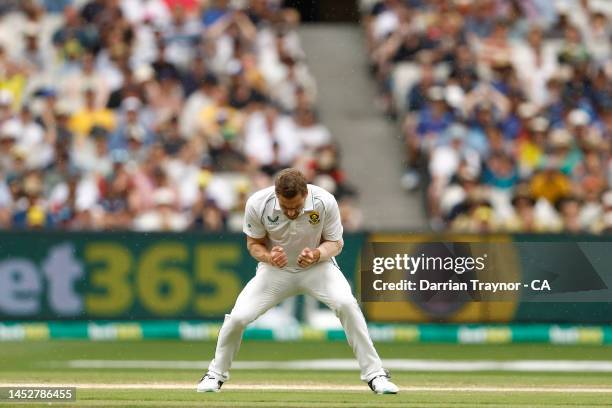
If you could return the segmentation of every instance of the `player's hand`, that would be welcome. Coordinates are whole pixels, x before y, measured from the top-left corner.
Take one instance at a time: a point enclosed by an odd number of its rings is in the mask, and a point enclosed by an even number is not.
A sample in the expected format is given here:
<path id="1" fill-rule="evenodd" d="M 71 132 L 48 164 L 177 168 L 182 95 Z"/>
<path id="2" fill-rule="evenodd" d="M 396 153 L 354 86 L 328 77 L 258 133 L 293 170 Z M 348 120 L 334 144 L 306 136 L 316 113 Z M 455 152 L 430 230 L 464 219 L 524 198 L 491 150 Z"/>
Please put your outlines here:
<path id="1" fill-rule="evenodd" d="M 288 262 L 287 256 L 283 248 L 279 246 L 274 246 L 271 250 L 270 254 L 269 263 L 279 268 L 282 268 L 286 266 Z"/>
<path id="2" fill-rule="evenodd" d="M 316 249 L 305 248 L 298 257 L 297 261 L 299 266 L 303 267 L 307 267 L 319 261 L 320 257 L 320 250 Z"/>

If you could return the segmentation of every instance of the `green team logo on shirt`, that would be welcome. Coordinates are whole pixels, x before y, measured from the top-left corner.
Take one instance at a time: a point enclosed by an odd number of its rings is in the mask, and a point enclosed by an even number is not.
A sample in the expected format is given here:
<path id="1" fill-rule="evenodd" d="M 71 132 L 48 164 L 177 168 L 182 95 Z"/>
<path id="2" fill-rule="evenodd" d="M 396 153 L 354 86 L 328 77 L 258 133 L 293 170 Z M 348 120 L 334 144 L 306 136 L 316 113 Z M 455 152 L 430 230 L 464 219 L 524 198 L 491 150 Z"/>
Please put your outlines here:
<path id="1" fill-rule="evenodd" d="M 320 221 L 320 216 L 318 212 L 316 211 L 314 211 L 309 214 L 309 222 L 310 224 L 315 225 L 319 223 Z"/>
<path id="2" fill-rule="evenodd" d="M 278 215 L 274 218 L 269 217 L 271 216 L 267 216 L 267 218 L 270 224 L 278 224 L 279 217 Z"/>

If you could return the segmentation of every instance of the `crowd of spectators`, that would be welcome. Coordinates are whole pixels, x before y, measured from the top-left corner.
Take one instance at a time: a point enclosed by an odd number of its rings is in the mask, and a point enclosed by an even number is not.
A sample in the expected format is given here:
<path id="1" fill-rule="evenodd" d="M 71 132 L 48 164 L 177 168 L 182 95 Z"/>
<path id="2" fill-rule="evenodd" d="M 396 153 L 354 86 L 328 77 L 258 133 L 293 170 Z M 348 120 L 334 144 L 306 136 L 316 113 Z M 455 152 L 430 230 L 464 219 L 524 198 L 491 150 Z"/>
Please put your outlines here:
<path id="1" fill-rule="evenodd" d="M 350 227 L 352 193 L 339 166 L 339 155 L 328 129 L 320 123 L 315 107 L 317 89 L 307 66 L 296 30 L 300 19 L 296 10 L 283 7 L 281 0 L 88 0 L 0 1 L 0 228 L 100 229 L 241 231 L 244 203 L 252 191 L 271 185 L 274 172 L 291 165 L 304 171 L 309 181 L 322 186 L 338 197 L 342 214 Z"/>
<path id="2" fill-rule="evenodd" d="M 380 88 L 380 103 L 386 113 L 399 119 L 406 143 L 407 170 L 401 182 L 407 190 L 423 186 L 427 195 L 427 210 L 432 228 L 436 230 L 478 233 L 499 231 L 522 232 L 612 233 L 612 0 L 380 0 L 363 2 L 364 22 L 372 71 Z"/>

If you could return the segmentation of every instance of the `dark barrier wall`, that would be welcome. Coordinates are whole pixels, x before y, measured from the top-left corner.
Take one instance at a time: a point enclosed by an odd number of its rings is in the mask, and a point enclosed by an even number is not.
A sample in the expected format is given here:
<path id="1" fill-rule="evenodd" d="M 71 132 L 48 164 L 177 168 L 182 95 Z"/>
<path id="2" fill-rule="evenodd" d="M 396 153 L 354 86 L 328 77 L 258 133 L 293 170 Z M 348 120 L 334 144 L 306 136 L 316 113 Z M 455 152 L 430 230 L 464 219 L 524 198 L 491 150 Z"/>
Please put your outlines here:
<path id="1" fill-rule="evenodd" d="M 256 264 L 246 251 L 243 234 L 209 235 L 194 233 L 166 234 L 116 233 L 67 233 L 37 232 L 0 232 L 0 320 L 80 320 L 89 319 L 106 320 L 158 319 L 162 318 L 220 320 L 229 312 L 242 287 L 254 275 Z M 434 310 L 408 298 L 404 301 L 365 303 L 364 309 L 369 320 L 385 322 L 539 322 L 612 323 L 612 300 L 598 298 L 596 302 L 563 302 L 529 303 L 517 298 L 501 302 L 468 302 Z M 612 253 L 612 238 L 585 236 L 534 236 L 526 235 L 485 237 L 469 236 L 397 235 L 365 234 L 345 235 L 345 248 L 338 261 L 348 279 L 358 288 L 360 252 L 365 241 L 391 242 L 492 241 L 508 244 L 534 241 L 599 242 L 599 246 L 609 244 Z M 522 264 L 516 274 L 533 274 L 529 266 Z M 612 261 L 609 268 L 603 266 L 612 276 Z M 577 276 L 584 271 L 576 270 Z"/>

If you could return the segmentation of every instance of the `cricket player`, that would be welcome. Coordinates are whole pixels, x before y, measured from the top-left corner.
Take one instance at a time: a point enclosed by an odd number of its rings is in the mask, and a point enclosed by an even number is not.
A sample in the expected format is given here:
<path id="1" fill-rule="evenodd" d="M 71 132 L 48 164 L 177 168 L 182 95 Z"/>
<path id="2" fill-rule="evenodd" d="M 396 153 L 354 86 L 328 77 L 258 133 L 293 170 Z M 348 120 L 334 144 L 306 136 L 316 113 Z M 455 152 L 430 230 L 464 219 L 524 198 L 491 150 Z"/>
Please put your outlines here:
<path id="1" fill-rule="evenodd" d="M 197 386 L 197 392 L 218 392 L 224 382 L 228 380 L 231 364 L 238 351 L 245 327 L 269 309 L 289 297 L 299 294 L 309 294 L 324 303 L 334 311 L 340 320 L 361 369 L 361 377 L 376 394 L 396 394 L 399 388 L 390 381 L 388 372 L 384 369 L 367 330 L 366 322 L 348 283 L 334 259 L 343 248 L 342 227 L 337 203 L 333 195 L 321 188 L 307 183 L 302 173 L 294 169 L 284 169 L 277 175 L 274 186 L 258 191 L 249 198 L 246 205 L 243 230 L 247 237 L 248 252 L 259 262 L 255 275 L 240 293 L 230 314 L 226 316 L 219 334 L 215 355 L 206 373 Z"/>

